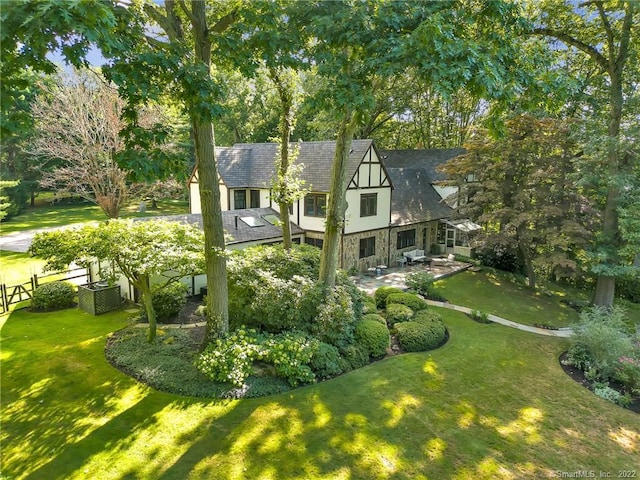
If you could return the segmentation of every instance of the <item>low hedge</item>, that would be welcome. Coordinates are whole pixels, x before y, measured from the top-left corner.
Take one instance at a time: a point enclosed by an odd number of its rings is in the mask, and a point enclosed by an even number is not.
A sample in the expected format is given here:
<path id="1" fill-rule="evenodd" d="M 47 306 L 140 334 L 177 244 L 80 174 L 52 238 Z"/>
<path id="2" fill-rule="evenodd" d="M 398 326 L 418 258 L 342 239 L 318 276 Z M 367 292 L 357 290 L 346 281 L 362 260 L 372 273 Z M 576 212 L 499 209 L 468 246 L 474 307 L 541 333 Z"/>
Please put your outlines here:
<path id="1" fill-rule="evenodd" d="M 374 294 L 374 298 L 377 306 L 380 309 L 384 309 L 386 306 L 386 301 L 388 296 L 392 294 L 399 293 L 404 293 L 400 288 L 388 286 L 382 286 L 377 289 Z"/>
<path id="2" fill-rule="evenodd" d="M 395 325 L 398 340 L 403 350 L 407 352 L 414 352 L 427 351 L 436 348 L 444 341 L 446 334 L 446 330 L 444 324 L 440 322 L 421 323 L 410 321 L 408 322 L 402 322 Z"/>
<path id="3" fill-rule="evenodd" d="M 412 309 L 415 312 L 426 309 L 428 305 L 420 298 L 417 295 L 408 293 L 392 293 L 386 297 L 386 303 L 387 307 L 392 304 L 400 304 L 405 305 Z"/>
<path id="4" fill-rule="evenodd" d="M 53 310 L 66 308 L 74 306 L 75 289 L 69 282 L 56 281 L 39 285 L 33 292 L 31 307 L 36 310 Z"/>
<path id="5" fill-rule="evenodd" d="M 369 357 L 374 358 L 378 358 L 385 355 L 390 344 L 390 333 L 386 326 L 375 320 L 369 319 L 363 319 L 356 325 L 355 334 L 356 341 L 362 348 L 368 352 Z"/>
<path id="6" fill-rule="evenodd" d="M 386 318 L 389 328 L 391 328 L 397 323 L 410 321 L 409 320 L 413 317 L 414 313 L 412 309 L 405 305 L 399 304 L 391 304 L 387 307 L 386 314 Z"/>

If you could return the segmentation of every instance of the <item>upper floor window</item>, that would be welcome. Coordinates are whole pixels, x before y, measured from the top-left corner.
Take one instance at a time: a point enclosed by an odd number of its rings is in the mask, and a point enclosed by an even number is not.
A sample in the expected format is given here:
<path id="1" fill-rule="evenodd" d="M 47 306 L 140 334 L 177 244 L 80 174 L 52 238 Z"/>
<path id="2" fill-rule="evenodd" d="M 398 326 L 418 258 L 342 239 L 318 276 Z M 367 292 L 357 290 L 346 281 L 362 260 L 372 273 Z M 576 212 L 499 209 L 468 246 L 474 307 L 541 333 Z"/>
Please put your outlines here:
<path id="1" fill-rule="evenodd" d="M 361 194 L 360 203 L 360 217 L 375 216 L 377 213 L 377 193 L 371 193 L 367 194 Z"/>
<path id="2" fill-rule="evenodd" d="M 234 209 L 238 210 L 239 209 L 246 209 L 246 191 L 244 190 L 234 190 Z"/>
<path id="3" fill-rule="evenodd" d="M 258 190 L 250 190 L 250 208 L 260 208 L 260 191 Z"/>
<path id="4" fill-rule="evenodd" d="M 326 205 L 326 194 L 310 194 L 305 196 L 305 209 L 304 211 L 306 216 L 321 217 L 325 217 Z"/>
<path id="5" fill-rule="evenodd" d="M 411 229 L 409 230 L 401 231 L 397 233 L 397 249 L 407 248 L 416 245 L 416 229 Z"/>

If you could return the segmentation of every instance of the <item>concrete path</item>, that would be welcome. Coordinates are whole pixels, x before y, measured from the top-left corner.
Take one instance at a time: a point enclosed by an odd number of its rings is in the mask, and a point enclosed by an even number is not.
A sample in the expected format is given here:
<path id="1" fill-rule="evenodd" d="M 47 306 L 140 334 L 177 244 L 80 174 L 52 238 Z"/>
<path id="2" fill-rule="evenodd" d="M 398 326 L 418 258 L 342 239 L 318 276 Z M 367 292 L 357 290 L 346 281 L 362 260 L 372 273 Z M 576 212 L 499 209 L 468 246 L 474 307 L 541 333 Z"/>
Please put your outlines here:
<path id="1" fill-rule="evenodd" d="M 563 328 L 556 330 L 545 329 L 521 324 L 511 321 L 495 315 L 489 314 L 488 319 L 493 322 L 506 326 L 528 332 L 553 337 L 567 338 L 573 335 L 573 332 L 571 328 Z M 441 302 L 429 300 L 425 300 L 428 305 L 459 311 L 468 314 L 472 313 L 474 309 L 467 307 L 455 305 L 445 302 Z"/>

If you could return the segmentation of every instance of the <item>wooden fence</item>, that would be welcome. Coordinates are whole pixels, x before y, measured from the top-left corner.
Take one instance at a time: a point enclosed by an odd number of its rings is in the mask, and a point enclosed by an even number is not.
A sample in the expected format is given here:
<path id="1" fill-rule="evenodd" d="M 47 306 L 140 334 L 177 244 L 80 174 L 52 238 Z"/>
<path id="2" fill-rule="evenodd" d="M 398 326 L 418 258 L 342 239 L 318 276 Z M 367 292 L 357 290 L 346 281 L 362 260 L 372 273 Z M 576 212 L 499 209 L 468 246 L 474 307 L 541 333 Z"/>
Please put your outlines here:
<path id="1" fill-rule="evenodd" d="M 59 280 L 66 281 L 84 277 L 87 283 L 92 283 L 92 277 L 90 269 L 82 268 L 78 268 L 44 275 L 40 275 L 34 274 L 29 281 L 15 285 L 0 284 L 0 315 L 8 312 L 11 305 L 17 305 L 15 309 L 26 308 L 31 304 L 26 301 L 31 300 L 34 290 L 41 284 Z"/>

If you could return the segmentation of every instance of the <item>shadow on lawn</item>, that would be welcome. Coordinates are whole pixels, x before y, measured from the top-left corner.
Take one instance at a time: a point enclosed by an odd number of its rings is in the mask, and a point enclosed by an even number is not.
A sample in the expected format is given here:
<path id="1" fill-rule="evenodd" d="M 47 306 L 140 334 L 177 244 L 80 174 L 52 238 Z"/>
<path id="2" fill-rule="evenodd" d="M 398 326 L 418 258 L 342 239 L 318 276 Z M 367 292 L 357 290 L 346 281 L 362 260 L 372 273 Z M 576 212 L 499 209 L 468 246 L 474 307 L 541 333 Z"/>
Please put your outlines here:
<path id="1" fill-rule="evenodd" d="M 560 470 L 619 466 L 637 454 L 639 435 L 627 412 L 615 411 L 588 397 L 561 372 L 555 361 L 560 342 L 505 329 L 485 329 L 455 312 L 447 313 L 451 339 L 447 345 L 429 354 L 408 354 L 389 358 L 329 381 L 269 398 L 212 403 L 160 393 L 141 386 L 109 366 L 102 355 L 105 334 L 92 330 L 62 346 L 44 341 L 36 353 L 22 351 L 9 367 L 28 362 L 44 362 L 47 357 L 53 366 L 41 380 L 12 392 L 3 430 L 29 432 L 24 438 L 11 438 L 25 446 L 22 458 L 13 447 L 7 474 L 33 479 L 52 478 L 252 479 L 257 478 L 290 479 L 324 478 L 339 479 L 411 479 L 421 475 L 433 478 L 542 478 Z M 572 409 L 564 408 L 571 400 L 581 399 Z M 607 412 L 600 416 L 593 416 L 598 406 Z"/>

